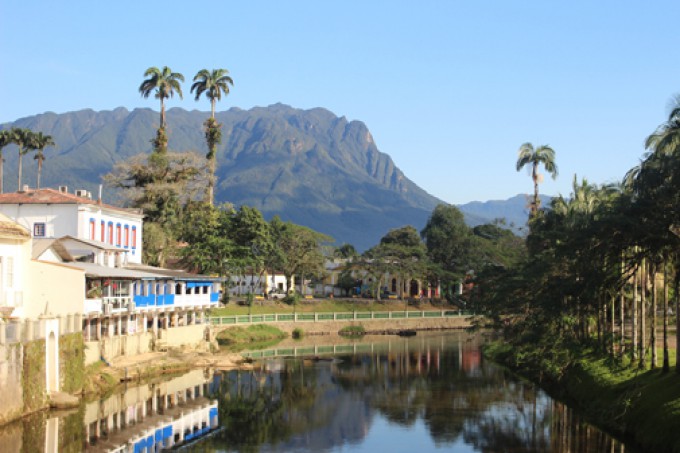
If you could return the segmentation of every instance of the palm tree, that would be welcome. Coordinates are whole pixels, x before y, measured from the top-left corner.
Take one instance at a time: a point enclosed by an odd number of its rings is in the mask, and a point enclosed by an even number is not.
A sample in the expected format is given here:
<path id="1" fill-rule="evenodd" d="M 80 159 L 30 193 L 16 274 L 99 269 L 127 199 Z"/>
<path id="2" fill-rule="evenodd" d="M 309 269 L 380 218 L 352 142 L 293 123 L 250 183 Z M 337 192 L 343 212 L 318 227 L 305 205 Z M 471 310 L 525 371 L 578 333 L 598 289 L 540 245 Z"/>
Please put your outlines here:
<path id="1" fill-rule="evenodd" d="M 48 135 L 43 135 L 43 132 L 39 132 L 34 135 L 33 140 L 33 147 L 34 145 L 36 150 L 36 154 L 34 157 L 38 162 L 37 181 L 36 188 L 40 189 L 41 178 L 41 174 L 43 163 L 45 159 L 44 154 L 44 149 L 49 146 L 55 146 L 52 136 Z"/>
<path id="2" fill-rule="evenodd" d="M 558 170 L 555 161 L 555 151 L 550 147 L 546 145 L 542 145 L 535 149 L 532 144 L 527 142 L 522 145 L 519 149 L 519 154 L 516 166 L 518 172 L 525 166 L 530 164 L 532 167 L 532 179 L 534 183 L 534 197 L 531 206 L 531 216 L 535 215 L 540 205 L 538 185 L 541 181 L 538 171 L 539 164 L 542 164 L 545 170 L 550 173 L 553 179 L 557 178 Z"/>
<path id="3" fill-rule="evenodd" d="M 195 100 L 198 101 L 201 95 L 205 93 L 206 97 L 211 101 L 211 118 L 214 118 L 216 101 L 221 101 L 222 95 L 226 96 L 230 93 L 229 85 L 233 85 L 233 81 L 229 74 L 228 70 L 224 69 L 213 69 L 211 73 L 208 69 L 203 69 L 196 74 L 193 80 L 194 82 L 191 87 L 191 92 L 196 91 Z"/>
<path id="4" fill-rule="evenodd" d="M 33 144 L 33 137 L 34 135 L 32 131 L 28 129 L 17 128 L 15 127 L 10 130 L 12 142 L 18 146 L 19 157 L 18 164 L 18 182 L 17 191 L 21 191 L 22 177 L 22 157 L 30 150 L 35 148 Z"/>
<path id="5" fill-rule="evenodd" d="M 160 118 L 160 125 L 157 134 L 157 138 L 153 141 L 155 151 L 159 153 L 164 153 L 167 149 L 167 137 L 165 133 L 166 120 L 165 117 L 165 99 L 172 97 L 176 91 L 181 100 L 183 97 L 180 82 L 184 82 L 184 76 L 179 73 L 173 73 L 169 67 L 165 66 L 160 70 L 155 67 L 148 68 L 144 74 L 145 79 L 139 87 L 139 91 L 144 98 L 148 98 L 151 92 L 155 91 L 155 98 L 160 100 L 161 105 Z"/>
<path id="6" fill-rule="evenodd" d="M 229 85 L 233 85 L 233 81 L 226 69 L 213 69 L 211 73 L 208 69 L 203 69 L 196 74 L 190 92 L 196 92 L 195 99 L 197 102 L 204 93 L 211 103 L 211 117 L 204 122 L 205 130 L 205 136 L 208 148 L 208 152 L 206 156 L 208 161 L 210 174 L 208 180 L 207 197 L 210 204 L 212 205 L 214 200 L 214 193 L 216 166 L 216 147 L 221 141 L 221 126 L 215 119 L 215 109 L 216 101 L 221 100 L 223 93 L 225 96 L 229 94 Z"/>
<path id="7" fill-rule="evenodd" d="M 10 130 L 2 130 L 0 133 L 0 193 L 4 193 L 3 186 L 3 171 L 4 157 L 1 151 L 8 145 L 13 143 L 12 138 L 12 134 Z"/>

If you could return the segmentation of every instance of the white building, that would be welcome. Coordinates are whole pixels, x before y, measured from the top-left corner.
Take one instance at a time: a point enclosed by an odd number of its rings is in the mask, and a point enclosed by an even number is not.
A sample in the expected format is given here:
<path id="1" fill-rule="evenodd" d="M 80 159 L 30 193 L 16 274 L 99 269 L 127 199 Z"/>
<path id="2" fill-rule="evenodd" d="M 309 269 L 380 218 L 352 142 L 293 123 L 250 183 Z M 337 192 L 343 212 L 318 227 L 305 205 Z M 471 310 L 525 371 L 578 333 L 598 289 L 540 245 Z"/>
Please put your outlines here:
<path id="1" fill-rule="evenodd" d="M 140 210 L 120 208 L 105 204 L 98 200 L 92 200 L 90 192 L 78 189 L 75 194 L 69 193 L 67 187 L 63 186 L 59 190 L 49 189 L 30 189 L 18 192 L 0 194 L 0 211 L 30 231 L 33 238 L 61 238 L 66 236 L 98 243 L 118 250 L 122 263 L 142 263 L 142 229 L 143 215 Z"/>

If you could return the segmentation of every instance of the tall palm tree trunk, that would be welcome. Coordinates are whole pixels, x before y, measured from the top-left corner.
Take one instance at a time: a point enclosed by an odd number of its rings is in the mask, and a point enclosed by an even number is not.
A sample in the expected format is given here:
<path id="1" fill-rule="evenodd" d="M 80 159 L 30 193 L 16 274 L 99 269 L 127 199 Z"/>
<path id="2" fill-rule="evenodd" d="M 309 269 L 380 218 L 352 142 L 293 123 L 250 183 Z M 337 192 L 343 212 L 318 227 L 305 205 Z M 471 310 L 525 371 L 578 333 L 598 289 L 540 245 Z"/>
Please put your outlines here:
<path id="1" fill-rule="evenodd" d="M 22 159 L 23 153 L 22 155 L 21 149 L 19 153 L 18 168 L 18 182 L 17 191 L 21 191 L 22 175 Z"/>
<path id="2" fill-rule="evenodd" d="M 638 365 L 640 369 L 646 369 L 646 351 L 645 347 L 646 333 L 646 291 L 647 282 L 646 267 L 646 261 L 643 257 L 641 268 L 641 273 L 640 277 L 641 289 L 640 317 L 639 348 L 639 363 Z"/>
<path id="3" fill-rule="evenodd" d="M 665 374 L 670 370 L 668 343 L 668 289 L 667 280 L 668 276 L 666 259 L 664 257 L 663 268 L 663 362 L 662 369 Z"/>
<path id="4" fill-rule="evenodd" d="M 3 167 L 4 161 L 4 157 L 1 153 L 0 155 L 0 194 L 4 193 L 4 183 L 3 176 L 4 172 Z"/>
<path id="5" fill-rule="evenodd" d="M 621 359 L 624 357 L 625 351 L 625 300 L 624 285 L 622 281 L 621 285 L 619 299 L 619 319 L 620 327 L 619 350 L 619 355 Z M 623 276 L 624 268 L 623 254 L 622 253 L 621 269 L 621 273 Z"/>
<path id="6" fill-rule="evenodd" d="M 38 159 L 38 164 L 37 181 L 36 188 L 39 189 L 40 189 L 41 185 L 41 179 L 42 163 L 42 159 Z"/>
<path id="7" fill-rule="evenodd" d="M 632 344 L 631 349 L 631 364 L 636 362 L 637 357 L 637 344 L 638 342 L 637 333 L 638 315 L 637 317 L 638 309 L 638 290 L 639 270 L 640 269 L 636 268 L 633 275 L 633 298 L 631 310 L 631 340 Z"/>
<path id="8" fill-rule="evenodd" d="M 658 289 L 656 275 L 657 267 L 656 263 L 650 263 L 650 271 L 652 282 L 652 304 L 651 311 L 650 342 L 651 351 L 652 355 L 651 360 L 651 368 L 654 369 L 658 367 L 658 357 L 656 345 L 657 335 L 657 329 L 656 325 L 657 321 L 657 313 L 656 315 L 658 299 L 657 292 Z"/>

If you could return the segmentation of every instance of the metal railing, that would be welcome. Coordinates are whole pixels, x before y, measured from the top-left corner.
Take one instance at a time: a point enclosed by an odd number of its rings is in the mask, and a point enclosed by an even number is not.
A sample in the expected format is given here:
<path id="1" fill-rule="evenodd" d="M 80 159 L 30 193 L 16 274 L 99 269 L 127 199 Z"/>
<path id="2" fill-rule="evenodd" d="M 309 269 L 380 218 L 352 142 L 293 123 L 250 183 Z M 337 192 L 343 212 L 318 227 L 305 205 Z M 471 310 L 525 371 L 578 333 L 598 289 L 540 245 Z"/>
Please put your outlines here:
<path id="1" fill-rule="evenodd" d="M 418 319 L 451 318 L 475 315 L 474 312 L 466 310 L 438 310 L 436 311 L 398 311 L 370 312 L 333 312 L 311 313 L 275 314 L 236 315 L 226 316 L 213 316 L 208 319 L 213 326 L 243 324 L 289 322 L 308 322 L 370 320 L 405 319 Z"/>

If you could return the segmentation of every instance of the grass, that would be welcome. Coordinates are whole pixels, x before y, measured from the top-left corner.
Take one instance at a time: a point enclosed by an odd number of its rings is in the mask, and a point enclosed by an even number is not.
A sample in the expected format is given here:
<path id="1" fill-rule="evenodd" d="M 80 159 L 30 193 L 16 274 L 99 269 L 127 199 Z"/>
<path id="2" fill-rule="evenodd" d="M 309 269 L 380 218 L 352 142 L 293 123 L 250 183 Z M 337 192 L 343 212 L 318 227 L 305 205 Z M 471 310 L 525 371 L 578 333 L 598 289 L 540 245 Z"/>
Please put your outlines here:
<path id="1" fill-rule="evenodd" d="M 364 326 L 360 325 L 350 325 L 342 327 L 338 333 L 341 335 L 347 335 L 351 336 L 360 335 L 365 335 L 366 333 Z"/>
<path id="2" fill-rule="evenodd" d="M 548 390 L 571 402 L 583 412 L 586 417 L 596 424 L 632 440 L 646 450 L 657 451 L 680 452 L 680 374 L 675 372 L 675 350 L 670 351 L 671 372 L 663 373 L 660 368 L 653 370 L 642 370 L 630 365 L 627 358 L 623 362 L 597 353 L 591 349 L 584 348 L 579 350 L 571 349 L 563 354 L 572 358 L 564 373 L 548 385 Z M 485 354 L 506 364 L 518 364 L 517 349 L 506 343 L 498 342 L 484 349 Z M 517 372 L 535 380 L 540 379 L 541 373 L 546 370 L 546 364 L 542 363 L 543 370 L 513 367 Z M 521 349 L 525 351 L 532 346 L 523 345 Z"/>
<path id="3" fill-rule="evenodd" d="M 246 348 L 251 349 L 258 349 L 271 346 L 277 343 L 282 339 L 287 337 L 287 334 L 275 327 L 264 324 L 258 324 L 245 327 L 234 327 L 224 330 L 217 335 L 217 340 L 220 346 L 224 346 L 231 351 L 238 351 Z"/>
<path id="4" fill-rule="evenodd" d="M 450 309 L 450 306 L 435 306 L 425 301 L 418 306 L 406 305 L 406 301 L 396 300 L 382 301 L 359 299 L 325 299 L 301 300 L 295 307 L 278 301 L 262 300 L 256 300 L 250 308 L 250 313 L 254 315 L 263 314 L 292 314 L 293 312 L 306 313 L 348 312 L 389 311 L 404 311 L 405 307 L 410 311 L 433 310 Z M 211 310 L 211 316 L 249 315 L 249 307 L 231 303 L 224 307 L 216 308 Z"/>

